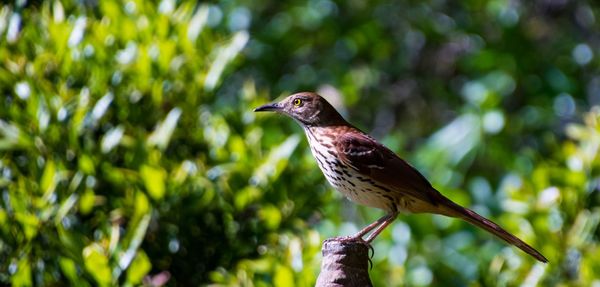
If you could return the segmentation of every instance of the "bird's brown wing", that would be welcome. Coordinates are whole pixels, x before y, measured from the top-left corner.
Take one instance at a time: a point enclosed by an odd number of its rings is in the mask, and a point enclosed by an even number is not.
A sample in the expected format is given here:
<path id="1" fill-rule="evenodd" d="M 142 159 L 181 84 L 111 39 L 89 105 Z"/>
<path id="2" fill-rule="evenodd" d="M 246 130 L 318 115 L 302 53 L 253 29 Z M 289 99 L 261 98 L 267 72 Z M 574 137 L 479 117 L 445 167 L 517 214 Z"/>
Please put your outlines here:
<path id="1" fill-rule="evenodd" d="M 362 174 L 397 191 L 402 192 L 416 199 L 430 203 L 434 206 L 438 205 L 441 194 L 433 188 L 426 178 L 413 167 L 390 150 L 365 134 L 358 132 L 340 134 L 335 143 L 335 146 L 342 162 L 352 167 Z"/>

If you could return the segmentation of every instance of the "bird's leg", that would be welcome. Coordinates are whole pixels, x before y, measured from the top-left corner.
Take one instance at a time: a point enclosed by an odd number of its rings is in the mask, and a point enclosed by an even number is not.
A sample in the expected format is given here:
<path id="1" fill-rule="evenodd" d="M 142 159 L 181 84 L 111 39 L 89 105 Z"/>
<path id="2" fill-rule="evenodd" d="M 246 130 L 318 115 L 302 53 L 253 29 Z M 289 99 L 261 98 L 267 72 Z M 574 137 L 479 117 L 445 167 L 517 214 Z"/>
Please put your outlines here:
<path id="1" fill-rule="evenodd" d="M 372 230 L 380 224 L 382 224 L 383 220 L 385 216 L 370 224 L 362 229 L 357 233 L 351 236 L 346 236 L 336 237 L 338 240 L 343 241 L 363 241 L 361 236 L 363 236 Z"/>
<path id="2" fill-rule="evenodd" d="M 392 222 L 396 219 L 398 213 L 394 212 L 387 215 L 378 220 L 379 221 L 383 219 L 383 222 L 366 238 L 365 242 L 369 244 L 373 240 Z"/>
<path id="3" fill-rule="evenodd" d="M 356 234 L 349 237 L 348 236 L 348 240 L 356 240 L 360 239 L 365 235 L 377 227 L 383 224 L 388 221 L 392 221 L 396 218 L 397 214 L 398 213 L 391 213 L 383 216 L 374 222 L 368 225 L 362 229 L 357 233 Z"/>

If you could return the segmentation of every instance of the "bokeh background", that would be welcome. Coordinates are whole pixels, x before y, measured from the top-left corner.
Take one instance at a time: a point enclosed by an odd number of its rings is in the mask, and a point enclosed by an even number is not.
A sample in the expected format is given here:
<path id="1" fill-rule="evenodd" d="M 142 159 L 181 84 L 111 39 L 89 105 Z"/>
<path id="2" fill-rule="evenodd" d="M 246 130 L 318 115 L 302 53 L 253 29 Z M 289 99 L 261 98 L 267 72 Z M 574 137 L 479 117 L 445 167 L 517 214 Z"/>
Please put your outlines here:
<path id="1" fill-rule="evenodd" d="M 543 252 L 551 262 L 544 265 L 487 234 L 457 220 L 428 215 L 403 215 L 375 241 L 371 278 L 376 286 L 600 286 L 600 251 L 598 247 L 600 215 L 600 5 L 595 1 L 553 0 L 427 1 L 389 0 L 295 0 L 151 1 L 133 0 L 17 1 L 0 6 L 0 285 L 27 286 L 161 286 L 313 286 L 320 267 L 320 243 L 327 237 L 350 234 L 383 214 L 378 210 L 355 206 L 329 187 L 312 158 L 301 130 L 293 121 L 276 115 L 254 114 L 252 108 L 300 90 L 320 91 L 350 120 L 414 164 L 447 196 L 496 221 Z"/>

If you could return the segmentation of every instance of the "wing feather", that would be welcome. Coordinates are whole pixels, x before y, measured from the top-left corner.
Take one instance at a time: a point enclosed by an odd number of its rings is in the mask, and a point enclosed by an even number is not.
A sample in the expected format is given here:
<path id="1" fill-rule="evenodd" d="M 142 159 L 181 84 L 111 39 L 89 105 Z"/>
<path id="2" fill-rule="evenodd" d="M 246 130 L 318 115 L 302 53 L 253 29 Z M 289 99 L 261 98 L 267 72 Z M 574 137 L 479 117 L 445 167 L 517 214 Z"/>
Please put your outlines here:
<path id="1" fill-rule="evenodd" d="M 437 205 L 440 193 L 434 189 L 426 178 L 413 167 L 390 150 L 367 135 L 358 131 L 344 133 L 336 139 L 335 146 L 342 162 L 350 166 L 362 174 L 394 190 L 407 194 L 416 199 L 428 202 L 434 205 Z"/>

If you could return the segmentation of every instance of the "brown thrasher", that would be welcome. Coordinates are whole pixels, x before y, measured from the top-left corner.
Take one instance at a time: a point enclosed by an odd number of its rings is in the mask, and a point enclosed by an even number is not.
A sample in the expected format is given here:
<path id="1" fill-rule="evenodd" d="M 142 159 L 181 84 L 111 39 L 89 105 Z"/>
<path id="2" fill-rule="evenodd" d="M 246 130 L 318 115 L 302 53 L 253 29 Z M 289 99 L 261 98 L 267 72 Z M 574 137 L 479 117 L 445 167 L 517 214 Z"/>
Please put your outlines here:
<path id="1" fill-rule="evenodd" d="M 272 111 L 284 114 L 298 121 L 305 131 L 312 153 L 325 177 L 332 186 L 354 202 L 368 206 L 382 209 L 388 213 L 346 240 L 362 240 L 363 236 L 372 231 L 365 240 L 368 244 L 395 219 L 399 212 L 418 213 L 433 213 L 462 219 L 495 235 L 508 243 L 516 246 L 542 262 L 547 262 L 546 258 L 532 247 L 491 221 L 476 213 L 453 202 L 434 188 L 423 175 L 389 149 L 350 124 L 322 97 L 314 93 L 302 92 L 290 96 L 279 102 L 268 104 L 255 109 L 256 112 Z"/>

